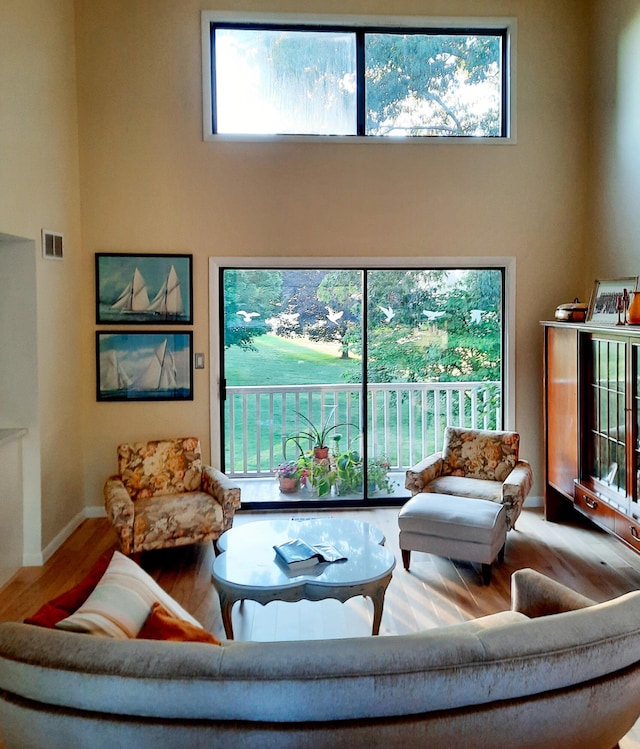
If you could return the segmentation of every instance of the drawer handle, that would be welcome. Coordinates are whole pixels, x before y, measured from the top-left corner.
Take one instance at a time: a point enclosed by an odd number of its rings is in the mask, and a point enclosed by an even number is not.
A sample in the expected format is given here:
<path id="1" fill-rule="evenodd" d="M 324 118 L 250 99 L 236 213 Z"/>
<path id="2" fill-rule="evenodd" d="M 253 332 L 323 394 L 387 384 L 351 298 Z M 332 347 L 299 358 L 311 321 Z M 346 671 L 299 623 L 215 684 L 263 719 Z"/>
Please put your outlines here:
<path id="1" fill-rule="evenodd" d="M 630 533 L 633 539 L 639 541 L 640 541 L 640 536 L 635 526 L 630 526 Z"/>
<path id="2" fill-rule="evenodd" d="M 598 505 L 597 501 L 590 499 L 587 495 L 583 495 L 583 498 L 586 505 L 591 509 L 597 509 Z"/>

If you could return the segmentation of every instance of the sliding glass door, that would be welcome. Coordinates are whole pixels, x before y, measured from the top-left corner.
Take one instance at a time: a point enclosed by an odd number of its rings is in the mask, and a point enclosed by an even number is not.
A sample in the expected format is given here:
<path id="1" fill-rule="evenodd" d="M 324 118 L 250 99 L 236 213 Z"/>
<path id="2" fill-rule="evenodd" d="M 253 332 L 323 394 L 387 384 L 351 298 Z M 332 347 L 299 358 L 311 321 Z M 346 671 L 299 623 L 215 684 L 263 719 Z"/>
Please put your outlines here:
<path id="1" fill-rule="evenodd" d="M 235 479 L 275 479 L 280 476 L 294 479 L 283 491 L 289 501 L 327 500 L 358 503 L 405 497 L 404 471 L 439 447 L 447 423 L 487 428 L 502 428 L 502 373 L 504 274 L 502 269 L 381 269 L 219 268 L 221 340 L 221 430 L 223 437 L 223 469 Z M 328 454 L 314 454 L 315 447 L 328 448 Z"/>

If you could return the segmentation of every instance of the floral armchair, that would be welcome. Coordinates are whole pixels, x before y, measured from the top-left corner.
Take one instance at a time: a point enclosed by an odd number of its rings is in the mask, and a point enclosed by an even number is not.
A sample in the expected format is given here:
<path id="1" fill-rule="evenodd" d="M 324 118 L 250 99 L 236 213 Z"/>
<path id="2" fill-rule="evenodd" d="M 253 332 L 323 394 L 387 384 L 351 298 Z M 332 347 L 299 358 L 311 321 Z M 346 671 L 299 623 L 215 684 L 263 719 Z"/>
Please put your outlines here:
<path id="1" fill-rule="evenodd" d="M 432 454 L 406 472 L 405 487 L 410 490 L 413 496 L 421 492 L 452 495 L 471 498 L 486 499 L 504 504 L 507 509 L 507 526 L 509 530 L 513 529 L 525 500 L 533 484 L 533 475 L 529 462 L 519 459 L 519 433 L 503 431 L 480 430 L 446 427 L 442 451 Z"/>
<path id="2" fill-rule="evenodd" d="M 104 489 L 104 498 L 107 515 L 116 530 L 121 552 L 128 555 L 148 550 L 205 542 L 217 538 L 232 525 L 235 512 L 240 506 L 240 488 L 214 467 L 202 465 L 200 442 L 196 437 L 121 444 L 118 448 L 118 474 L 107 478 Z"/>

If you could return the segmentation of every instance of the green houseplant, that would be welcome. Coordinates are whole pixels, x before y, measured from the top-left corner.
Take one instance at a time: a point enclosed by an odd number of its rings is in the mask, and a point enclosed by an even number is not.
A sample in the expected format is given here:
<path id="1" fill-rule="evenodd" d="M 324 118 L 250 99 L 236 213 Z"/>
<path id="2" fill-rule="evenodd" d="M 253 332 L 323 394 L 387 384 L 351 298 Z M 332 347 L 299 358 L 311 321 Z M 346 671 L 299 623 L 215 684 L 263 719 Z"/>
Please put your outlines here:
<path id="1" fill-rule="evenodd" d="M 357 429 L 356 425 L 350 424 L 346 422 L 334 424 L 330 423 L 337 408 L 334 406 L 325 419 L 321 426 L 316 426 L 310 419 L 300 412 L 296 411 L 297 416 L 307 425 L 303 429 L 291 434 L 284 440 L 283 451 L 286 460 L 286 449 L 288 443 L 293 442 L 296 446 L 302 455 L 310 445 L 313 449 L 316 457 L 322 459 L 327 458 L 329 449 L 328 441 L 330 436 L 340 427 L 350 426 Z"/>
<path id="2" fill-rule="evenodd" d="M 367 480 L 369 494 L 379 490 L 383 490 L 388 493 L 392 493 L 397 483 L 389 479 L 388 474 L 390 463 L 387 457 L 382 456 L 375 458 L 369 458 L 367 465 Z"/>
<path id="3" fill-rule="evenodd" d="M 334 444 L 334 455 L 336 475 L 336 485 L 340 494 L 356 493 L 362 491 L 362 459 L 358 450 L 352 449 L 347 449 L 341 453 L 339 445 L 341 439 L 341 435 L 337 434 L 332 437 Z"/>

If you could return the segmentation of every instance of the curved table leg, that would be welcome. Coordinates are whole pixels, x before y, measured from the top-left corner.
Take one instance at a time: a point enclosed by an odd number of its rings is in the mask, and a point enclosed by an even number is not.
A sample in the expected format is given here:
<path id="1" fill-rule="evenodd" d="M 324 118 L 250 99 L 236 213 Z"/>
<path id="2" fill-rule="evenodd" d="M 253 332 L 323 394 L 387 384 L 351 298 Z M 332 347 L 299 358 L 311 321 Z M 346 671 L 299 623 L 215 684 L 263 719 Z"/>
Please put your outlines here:
<path id="1" fill-rule="evenodd" d="M 380 627 L 384 604 L 385 593 L 391 579 L 391 573 L 388 577 L 381 579 L 373 592 L 369 593 L 372 600 L 374 608 L 374 615 L 373 620 L 372 635 L 378 635 Z"/>
<path id="2" fill-rule="evenodd" d="M 226 637 L 230 640 L 234 638 L 232 622 L 232 609 L 235 599 L 231 597 L 227 596 L 225 592 L 220 590 L 219 595 L 221 613 Z"/>

